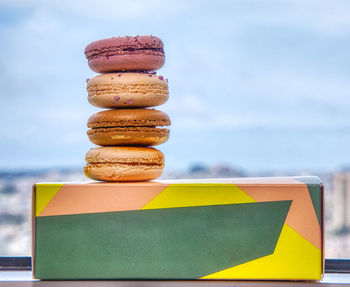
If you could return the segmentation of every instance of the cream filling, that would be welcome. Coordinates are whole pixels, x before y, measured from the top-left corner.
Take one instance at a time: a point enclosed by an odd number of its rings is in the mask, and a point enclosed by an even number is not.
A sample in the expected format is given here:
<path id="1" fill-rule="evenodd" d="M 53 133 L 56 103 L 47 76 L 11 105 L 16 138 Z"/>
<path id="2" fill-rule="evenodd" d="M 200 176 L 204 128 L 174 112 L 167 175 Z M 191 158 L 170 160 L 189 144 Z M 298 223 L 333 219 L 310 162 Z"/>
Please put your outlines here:
<path id="1" fill-rule="evenodd" d="M 102 128 L 106 127 L 106 128 L 110 127 L 114 128 L 119 127 L 123 128 L 124 127 L 143 127 L 156 128 L 170 125 L 170 121 L 168 120 L 118 120 L 120 121 L 117 120 L 113 121 L 95 121 L 91 123 L 88 123 L 88 127 L 91 128 Z"/>
<path id="2" fill-rule="evenodd" d="M 143 170 L 152 170 L 157 169 L 155 170 L 161 169 L 164 167 L 164 163 L 141 163 L 137 162 L 123 163 L 115 163 L 111 162 L 99 163 L 95 163 L 91 162 L 93 163 L 87 163 L 86 168 L 102 168 L 109 167 L 111 168 L 116 167 L 120 168 L 127 169 L 135 167 L 142 167 Z"/>
<path id="3" fill-rule="evenodd" d="M 168 95 L 168 91 L 167 87 L 162 85 L 156 84 L 127 84 L 109 85 L 103 84 L 105 85 L 100 85 L 96 84 L 98 85 L 88 85 L 87 89 L 89 96 L 95 95 L 108 94 L 125 94 L 123 93 L 132 94 L 148 94 L 150 93 L 158 95 Z"/>
<path id="4" fill-rule="evenodd" d="M 113 132 L 122 132 L 120 133 L 127 132 L 148 133 L 152 132 L 159 133 L 163 135 L 168 135 L 169 133 L 169 129 L 165 128 L 151 127 L 130 127 L 127 126 L 123 127 L 101 127 L 89 129 L 87 132 L 88 135 L 100 133 Z"/>

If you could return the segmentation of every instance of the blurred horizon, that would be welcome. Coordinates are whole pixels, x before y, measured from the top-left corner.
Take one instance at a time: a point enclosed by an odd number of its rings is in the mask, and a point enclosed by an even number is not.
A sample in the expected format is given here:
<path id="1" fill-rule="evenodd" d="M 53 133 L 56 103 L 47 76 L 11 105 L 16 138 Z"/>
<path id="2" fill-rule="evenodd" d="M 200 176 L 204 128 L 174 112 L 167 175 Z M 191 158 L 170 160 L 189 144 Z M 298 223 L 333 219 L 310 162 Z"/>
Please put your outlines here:
<path id="1" fill-rule="evenodd" d="M 338 0 L 334 1 L 276 1 L 165 1 L 84 1 L 2 0 L 0 4 L 0 33 L 2 37 L 0 67 L 1 101 L 0 170 L 39 169 L 62 167 L 83 167 L 86 152 L 93 146 L 86 136 L 86 124 L 88 117 L 101 109 L 90 106 L 86 98 L 85 79 L 98 75 L 89 70 L 83 51 L 86 45 L 93 41 L 114 36 L 153 34 L 165 41 L 166 64 L 157 72 L 169 78 L 170 97 L 167 103 L 156 108 L 168 113 L 172 121 L 170 141 L 158 147 L 166 156 L 166 170 L 185 170 L 195 163 L 206 165 L 224 164 L 250 172 L 289 171 L 320 171 L 329 172 L 350 166 L 350 118 L 348 114 L 350 107 L 350 56 L 349 52 L 350 2 Z"/>
<path id="2" fill-rule="evenodd" d="M 255 170 L 251 169 L 245 169 L 244 167 L 230 164 L 230 163 L 219 162 L 208 164 L 199 161 L 193 162 L 182 168 L 167 167 L 166 163 L 161 179 L 170 179 L 175 175 L 184 174 L 182 175 L 194 174 L 203 172 L 205 175 L 214 171 L 220 177 L 219 171 L 223 172 L 222 176 L 227 177 L 224 172 L 235 175 L 229 177 L 242 177 L 279 176 L 296 176 L 313 175 L 320 176 L 320 175 L 328 177 L 338 173 L 346 173 L 350 171 L 350 165 L 344 165 L 332 170 L 318 169 L 293 169 L 289 168 L 283 169 L 265 169 L 263 170 L 259 169 Z M 51 173 L 81 173 L 82 179 L 91 180 L 84 176 L 84 167 L 76 165 L 74 166 L 53 166 L 45 167 L 47 166 L 34 167 L 36 166 L 24 167 L 0 168 L 0 177 L 13 177 L 25 175 L 37 175 Z"/>

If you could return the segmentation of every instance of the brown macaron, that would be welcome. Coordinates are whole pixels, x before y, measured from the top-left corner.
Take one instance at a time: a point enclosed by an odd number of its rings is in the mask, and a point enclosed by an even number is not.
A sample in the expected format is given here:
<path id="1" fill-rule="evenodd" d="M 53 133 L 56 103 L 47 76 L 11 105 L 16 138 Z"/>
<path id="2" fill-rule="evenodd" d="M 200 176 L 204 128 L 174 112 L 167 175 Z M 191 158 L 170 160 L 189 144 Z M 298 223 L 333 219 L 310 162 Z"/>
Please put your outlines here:
<path id="1" fill-rule="evenodd" d="M 92 179 L 104 181 L 144 181 L 158 178 L 162 173 L 164 166 L 164 157 L 163 153 L 156 149 L 149 147 L 101 147 L 90 149 L 86 155 L 85 159 L 87 164 L 84 168 L 84 172 L 86 176 Z"/>
<path id="2" fill-rule="evenodd" d="M 90 129 L 86 132 L 91 142 L 97 145 L 106 146 L 124 145 L 141 146 L 152 146 L 161 144 L 167 141 L 169 137 L 169 131 L 166 127 L 170 125 L 170 120 L 167 114 L 161 111 L 153 109 L 116 109 L 103 111 L 93 114 L 88 120 L 87 125 Z"/>

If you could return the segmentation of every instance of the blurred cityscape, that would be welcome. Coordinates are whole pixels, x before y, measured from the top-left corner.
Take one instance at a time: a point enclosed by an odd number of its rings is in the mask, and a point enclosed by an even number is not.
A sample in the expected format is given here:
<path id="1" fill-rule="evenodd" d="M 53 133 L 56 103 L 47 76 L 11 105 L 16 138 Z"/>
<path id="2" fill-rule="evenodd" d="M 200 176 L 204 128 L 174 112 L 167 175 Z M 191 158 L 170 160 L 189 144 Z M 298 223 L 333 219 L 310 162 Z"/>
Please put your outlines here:
<path id="1" fill-rule="evenodd" d="M 48 170 L 26 171 L 0 171 L 0 256 L 30 256 L 31 252 L 31 193 L 33 183 L 40 182 L 86 182 L 87 180 L 80 169 L 52 169 Z M 316 175 L 320 177 L 325 185 L 325 258 L 350 258 L 350 171 L 342 171 L 330 173 L 316 173 L 301 172 L 288 174 L 275 172 L 255 173 L 249 173 L 228 165 L 207 166 L 202 164 L 194 164 L 188 170 L 182 171 L 168 171 L 160 179 L 197 178 L 210 178 L 260 176 L 282 176 L 305 175 Z"/>

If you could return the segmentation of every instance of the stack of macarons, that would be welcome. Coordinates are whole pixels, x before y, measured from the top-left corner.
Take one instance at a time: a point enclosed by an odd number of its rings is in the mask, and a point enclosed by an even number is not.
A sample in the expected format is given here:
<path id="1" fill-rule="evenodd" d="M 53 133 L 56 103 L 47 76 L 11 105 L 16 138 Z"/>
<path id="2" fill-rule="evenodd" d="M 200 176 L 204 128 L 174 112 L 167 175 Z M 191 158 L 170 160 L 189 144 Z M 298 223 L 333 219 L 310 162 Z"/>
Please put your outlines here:
<path id="1" fill-rule="evenodd" d="M 141 181 L 155 179 L 161 175 L 164 167 L 164 156 L 162 152 L 150 146 L 158 145 L 168 141 L 170 120 L 167 114 L 161 111 L 150 108 L 165 103 L 168 98 L 168 81 L 163 76 L 157 75 L 155 71 L 163 66 L 165 59 L 162 40 L 154 36 L 139 36 L 133 37 L 128 36 L 124 37 L 115 37 L 92 42 L 85 49 L 85 55 L 88 60 L 89 67 L 94 71 L 102 74 L 87 80 L 88 101 L 95 106 L 107 109 L 93 114 L 88 121 L 88 136 L 91 142 L 102 147 L 93 148 L 88 151 L 85 159 L 87 164 L 84 168 L 84 172 L 87 177 L 97 180 L 108 181 Z"/>

